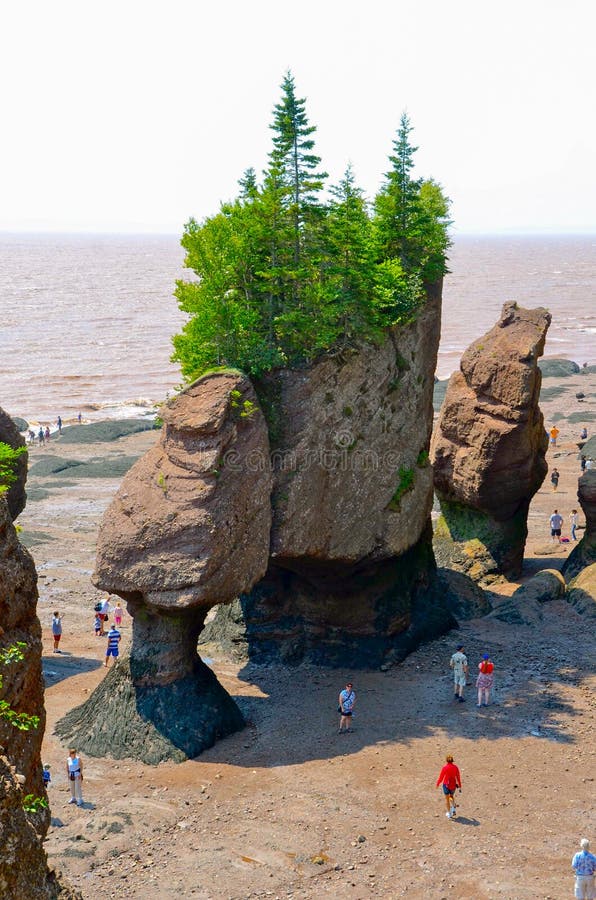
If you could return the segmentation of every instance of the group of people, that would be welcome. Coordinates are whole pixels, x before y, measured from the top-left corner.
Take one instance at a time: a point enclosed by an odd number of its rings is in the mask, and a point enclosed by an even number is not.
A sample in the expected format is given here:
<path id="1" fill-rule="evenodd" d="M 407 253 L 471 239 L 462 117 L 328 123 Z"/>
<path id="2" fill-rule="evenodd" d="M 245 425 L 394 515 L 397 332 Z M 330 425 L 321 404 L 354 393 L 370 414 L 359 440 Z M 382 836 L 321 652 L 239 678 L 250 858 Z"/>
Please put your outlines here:
<path id="1" fill-rule="evenodd" d="M 564 522 L 564 517 L 559 513 L 558 509 L 554 509 L 553 513 L 550 517 L 550 521 L 551 537 L 552 541 L 567 542 L 567 538 L 562 537 L 562 529 Z M 572 509 L 569 520 L 571 535 L 571 540 L 578 541 L 577 530 L 579 526 L 578 519 L 578 509 Z"/>
<path id="2" fill-rule="evenodd" d="M 119 654 L 119 645 L 121 638 L 121 634 L 119 630 L 122 624 L 123 612 L 119 599 L 113 608 L 107 596 L 103 601 L 98 604 L 95 609 L 95 616 L 94 631 L 96 637 L 107 636 L 107 642 L 104 666 L 108 668 L 110 657 L 117 658 Z M 106 624 L 110 618 L 110 613 L 113 613 L 113 621 L 108 631 L 106 631 Z"/>
<path id="3" fill-rule="evenodd" d="M 491 660 L 489 654 L 484 654 L 478 665 L 478 674 L 476 679 L 477 697 L 477 707 L 488 706 L 494 683 L 494 664 Z M 450 667 L 453 671 L 454 681 L 454 700 L 461 703 L 466 702 L 463 695 L 464 689 L 468 682 L 469 668 L 463 645 L 458 645 L 455 652 L 450 659 Z"/>

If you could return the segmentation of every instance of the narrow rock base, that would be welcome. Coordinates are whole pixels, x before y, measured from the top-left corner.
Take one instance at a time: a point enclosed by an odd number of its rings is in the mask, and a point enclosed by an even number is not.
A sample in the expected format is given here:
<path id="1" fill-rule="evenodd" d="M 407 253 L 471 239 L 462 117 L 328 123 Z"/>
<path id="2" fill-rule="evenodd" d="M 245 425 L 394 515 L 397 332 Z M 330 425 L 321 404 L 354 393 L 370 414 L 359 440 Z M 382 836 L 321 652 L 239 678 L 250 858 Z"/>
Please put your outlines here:
<path id="1" fill-rule="evenodd" d="M 193 672 L 180 679 L 164 684 L 135 684 L 131 674 L 130 659 L 124 657 L 107 673 L 106 677 L 85 703 L 69 712 L 56 726 L 55 733 L 73 746 L 92 756 L 137 759 L 147 764 L 156 764 L 165 760 L 180 762 L 196 756 L 222 738 L 242 728 L 245 724 L 241 712 L 211 671 L 197 656 Z"/>

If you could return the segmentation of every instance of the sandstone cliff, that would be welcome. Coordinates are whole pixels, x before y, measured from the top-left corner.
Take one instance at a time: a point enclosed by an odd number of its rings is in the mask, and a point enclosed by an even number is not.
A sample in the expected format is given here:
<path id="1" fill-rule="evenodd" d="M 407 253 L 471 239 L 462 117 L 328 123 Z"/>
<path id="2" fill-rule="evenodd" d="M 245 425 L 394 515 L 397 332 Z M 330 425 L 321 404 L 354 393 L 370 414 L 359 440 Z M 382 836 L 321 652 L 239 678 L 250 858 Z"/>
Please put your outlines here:
<path id="1" fill-rule="evenodd" d="M 586 522 L 585 532 L 581 540 L 566 560 L 562 570 L 568 581 L 576 576 L 584 568 L 596 562 L 596 468 L 584 472 L 578 481 L 578 489 L 577 494 L 580 505 L 584 513 Z"/>
<path id="2" fill-rule="evenodd" d="M 25 507 L 26 501 L 25 485 L 27 477 L 27 454 L 23 454 L 18 460 L 15 467 L 15 472 L 17 479 L 10 487 L 5 495 L 10 513 L 13 521 Z M 0 441 L 7 444 L 15 449 L 25 446 L 25 441 L 21 436 L 16 425 L 8 414 L 0 407 Z"/>
<path id="3" fill-rule="evenodd" d="M 134 619 L 131 658 L 122 660 L 110 672 L 86 704 L 68 714 L 56 730 L 89 754 L 138 757 L 147 762 L 191 757 L 244 724 L 239 709 L 197 654 L 197 639 L 211 605 L 229 602 L 248 589 L 266 572 L 271 522 L 269 448 L 267 429 L 251 384 L 241 373 L 223 372 L 202 377 L 164 408 L 161 440 L 129 471 L 103 520 L 98 539 L 95 584 L 124 598 Z M 98 702 L 105 714 L 96 716 Z"/>
<path id="4" fill-rule="evenodd" d="M 501 573 L 514 578 L 521 571 L 527 528 L 527 517 L 530 500 L 541 484 L 547 471 L 545 459 L 547 439 L 539 406 L 541 375 L 538 367 L 551 317 L 545 309 L 526 310 L 506 302 L 499 322 L 485 335 L 473 343 L 463 355 L 459 372 L 452 374 L 434 433 L 431 450 L 436 490 L 443 516 L 438 528 L 435 546 L 441 563 L 460 568 L 479 581 Z"/>

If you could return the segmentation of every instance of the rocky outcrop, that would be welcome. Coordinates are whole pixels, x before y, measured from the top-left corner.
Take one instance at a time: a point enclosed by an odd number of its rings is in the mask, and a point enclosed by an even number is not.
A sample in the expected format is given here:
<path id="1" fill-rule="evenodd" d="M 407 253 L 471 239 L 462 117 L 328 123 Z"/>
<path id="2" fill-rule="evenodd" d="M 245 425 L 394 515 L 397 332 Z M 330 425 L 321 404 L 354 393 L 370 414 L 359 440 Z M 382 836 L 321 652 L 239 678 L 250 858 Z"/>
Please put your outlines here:
<path id="1" fill-rule="evenodd" d="M 5 651 L 15 648 L 18 652 L 8 664 L 0 664 L 1 689 L 0 697 L 7 705 L 0 716 L 0 896 L 4 898 L 74 898 L 79 896 L 60 884 L 57 876 L 48 870 L 47 861 L 42 842 L 49 825 L 49 811 L 43 809 L 35 813 L 26 813 L 23 807 L 25 795 L 41 798 L 46 797 L 42 779 L 41 746 L 45 724 L 41 662 L 42 645 L 40 624 L 36 616 L 37 590 L 37 576 L 32 558 L 19 542 L 5 496 L 0 498 L 0 647 Z M 37 724 L 29 720 L 27 731 L 13 725 L 10 717 L 13 713 L 37 718 Z"/>
<path id="2" fill-rule="evenodd" d="M 563 573 L 568 581 L 576 576 L 584 568 L 596 562 L 596 468 L 585 471 L 578 480 L 578 490 L 577 494 L 579 503 L 584 513 L 586 522 L 584 536 L 568 557 L 563 567 Z"/>
<path id="3" fill-rule="evenodd" d="M 499 322 L 485 335 L 473 343 L 463 355 L 459 371 L 452 375 L 433 437 L 431 452 L 435 476 L 435 489 L 441 505 L 442 517 L 437 536 L 443 563 L 457 567 L 457 554 L 466 553 L 466 544 L 474 539 L 486 550 L 487 560 L 468 573 L 480 581 L 488 582 L 497 575 L 515 576 L 521 571 L 527 528 L 527 515 L 531 498 L 541 485 L 547 470 L 545 459 L 547 439 L 538 403 L 541 381 L 538 359 L 542 353 L 551 316 L 545 309 L 526 310 L 506 302 Z"/>
<path id="4" fill-rule="evenodd" d="M 570 583 L 567 598 L 569 602 L 579 614 L 593 620 L 596 619 L 596 562 L 584 568 Z"/>
<path id="5" fill-rule="evenodd" d="M 461 572 L 446 568 L 438 568 L 438 575 L 445 600 L 448 610 L 458 622 L 486 616 L 491 612 L 492 607 L 487 596 L 474 580 Z"/>
<path id="6" fill-rule="evenodd" d="M 243 375 L 231 371 L 208 375 L 193 384 L 162 410 L 164 425 L 159 442 L 129 471 L 104 518 L 98 538 L 95 584 L 125 599 L 134 621 L 131 656 L 114 667 L 87 703 L 67 714 L 56 730 L 87 753 L 95 755 L 134 756 L 151 763 L 167 758 L 178 760 L 197 755 L 217 739 L 243 726 L 243 719 L 238 708 L 197 654 L 197 639 L 209 609 L 215 604 L 230 602 L 262 577 L 267 567 L 271 521 L 269 447 L 267 428 L 252 387 Z M 100 703 L 102 717 L 95 713 Z"/>
<path id="7" fill-rule="evenodd" d="M 499 599 L 490 617 L 512 624 L 538 625 L 543 618 L 542 604 L 564 597 L 566 592 L 566 581 L 558 570 L 546 569 L 539 572 L 516 590 L 511 597 Z"/>
<path id="8" fill-rule="evenodd" d="M 27 453 L 23 453 L 16 462 L 14 472 L 16 479 L 5 494 L 12 519 L 16 519 L 25 507 L 26 501 L 25 485 L 27 478 Z M 0 408 L 0 442 L 7 444 L 14 449 L 25 446 L 25 441 L 21 436 L 17 426 L 13 420 L 5 411 Z"/>
<path id="9" fill-rule="evenodd" d="M 368 345 L 334 356 L 326 356 L 304 369 L 273 372 L 256 385 L 268 419 L 273 445 L 273 516 L 268 573 L 250 594 L 241 598 L 250 658 L 258 662 L 279 661 L 296 664 L 306 659 L 327 665 L 376 666 L 401 658 L 422 640 L 446 629 L 453 623 L 439 590 L 430 542 L 430 513 L 432 502 L 432 471 L 427 462 L 432 418 L 433 381 L 440 327 L 440 290 L 437 285 L 413 323 L 392 330 L 376 348 Z"/>

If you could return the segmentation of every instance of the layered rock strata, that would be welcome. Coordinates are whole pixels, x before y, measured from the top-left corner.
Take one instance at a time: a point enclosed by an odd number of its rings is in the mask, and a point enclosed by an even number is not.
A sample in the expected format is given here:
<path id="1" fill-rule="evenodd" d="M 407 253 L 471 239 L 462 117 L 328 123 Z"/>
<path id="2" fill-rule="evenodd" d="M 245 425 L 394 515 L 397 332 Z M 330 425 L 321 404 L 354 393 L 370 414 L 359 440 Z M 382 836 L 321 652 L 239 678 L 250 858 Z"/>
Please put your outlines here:
<path id="1" fill-rule="evenodd" d="M 14 472 L 17 477 L 15 481 L 4 495 L 7 501 L 10 514 L 13 520 L 25 509 L 26 500 L 25 485 L 27 477 L 28 464 L 27 460 L 28 454 L 23 453 L 16 462 Z M 6 412 L 0 408 L 0 442 L 7 444 L 14 449 L 25 446 L 25 441 L 21 436 L 16 424 Z"/>
<path id="2" fill-rule="evenodd" d="M 452 374 L 434 433 L 431 449 L 436 491 L 443 513 L 436 534 L 436 548 L 442 564 L 460 568 L 467 558 L 471 564 L 462 569 L 482 584 L 501 574 L 510 577 L 520 574 L 527 534 L 527 518 L 530 501 L 544 479 L 547 469 L 545 458 L 547 438 L 539 405 L 541 378 L 538 359 L 542 354 L 551 316 L 545 309 L 527 310 L 506 302 L 499 321 L 488 333 L 473 343 L 463 355 L 459 372 Z"/>
<path id="3" fill-rule="evenodd" d="M 578 480 L 578 489 L 577 494 L 579 503 L 585 516 L 585 531 L 581 540 L 566 560 L 563 568 L 563 572 L 567 580 L 574 578 L 584 568 L 596 562 L 596 469 L 591 469 L 584 472 Z"/>
<path id="4" fill-rule="evenodd" d="M 305 369 L 272 372 L 257 384 L 274 443 L 271 552 L 267 574 L 252 592 L 241 597 L 250 659 L 260 662 L 278 661 L 293 664 L 306 660 L 328 665 L 377 666 L 402 658 L 421 641 L 453 625 L 439 589 L 431 546 L 432 471 L 427 460 L 433 413 L 433 383 L 440 328 L 441 286 L 435 286 L 413 323 L 391 330 L 377 347 L 366 346 L 334 356 L 326 356 Z"/>
<path id="5" fill-rule="evenodd" d="M 262 577 L 267 567 L 271 521 L 269 447 L 267 428 L 250 382 L 238 372 L 223 372 L 202 377 L 164 408 L 160 442 L 130 469 L 105 516 L 98 537 L 95 584 L 125 599 L 134 621 L 130 656 L 114 666 L 86 704 L 70 712 L 56 730 L 90 755 L 135 756 L 151 764 L 166 758 L 178 760 L 192 757 L 244 724 L 241 712 L 197 653 L 197 639 L 208 611 L 214 604 L 230 602 Z"/>

